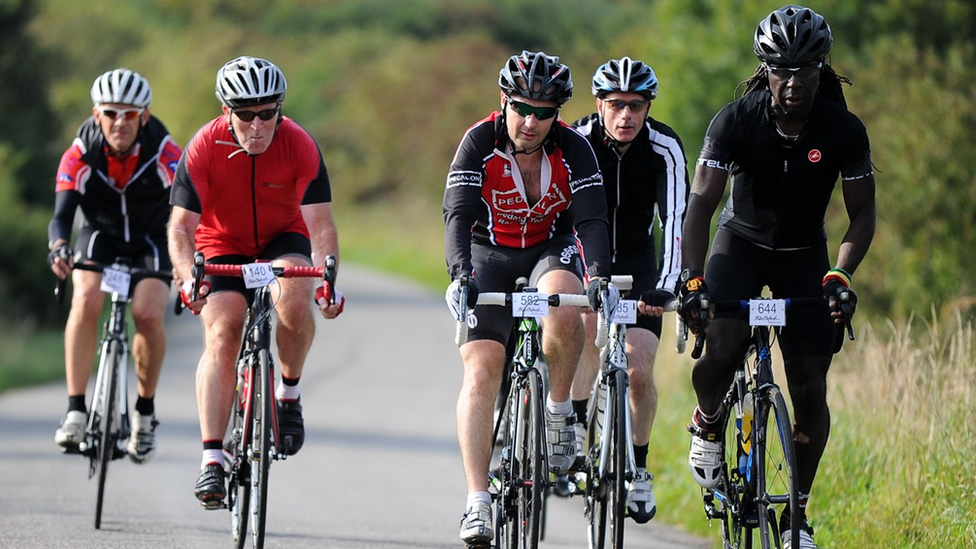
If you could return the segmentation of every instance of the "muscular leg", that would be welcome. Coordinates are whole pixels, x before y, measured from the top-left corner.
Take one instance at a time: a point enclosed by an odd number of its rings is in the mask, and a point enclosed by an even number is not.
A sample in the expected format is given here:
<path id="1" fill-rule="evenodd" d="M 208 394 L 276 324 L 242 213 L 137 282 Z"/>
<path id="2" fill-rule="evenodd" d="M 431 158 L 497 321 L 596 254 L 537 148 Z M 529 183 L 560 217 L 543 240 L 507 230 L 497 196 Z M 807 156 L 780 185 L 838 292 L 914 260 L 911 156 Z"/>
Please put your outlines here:
<path id="1" fill-rule="evenodd" d="M 628 375 L 630 380 L 630 402 L 632 414 L 633 443 L 637 446 L 644 446 L 648 444 L 657 409 L 658 395 L 653 376 L 654 363 L 659 341 L 657 336 L 649 330 L 634 327 L 627 330 Z"/>
<path id="2" fill-rule="evenodd" d="M 98 337 L 98 326 L 99 316 L 104 305 L 105 295 L 100 289 L 101 274 L 76 269 L 72 274 L 72 284 L 73 288 L 71 308 L 65 327 L 65 363 L 66 383 L 68 395 L 84 395 L 92 371 Z"/>
<path id="3" fill-rule="evenodd" d="M 544 325 L 542 347 L 549 368 L 551 400 L 558 402 L 567 401 L 570 397 L 570 390 L 583 346 L 583 324 L 579 309 L 574 307 L 554 307 L 549 309 L 549 316 L 543 319 Z M 541 293 L 550 295 L 558 293 L 582 293 L 582 282 L 571 272 L 553 269 L 542 276 L 537 284 Z"/>
<path id="4" fill-rule="evenodd" d="M 152 398 L 155 394 L 166 349 L 166 335 L 164 323 L 165 313 L 169 295 L 169 287 L 162 280 L 146 279 L 137 284 L 133 297 L 131 310 L 136 331 L 133 341 L 132 351 L 135 359 L 135 369 L 138 381 L 138 395 L 145 398 Z"/>
<path id="5" fill-rule="evenodd" d="M 278 278 L 280 296 L 276 296 L 277 301 L 276 310 L 278 317 L 276 333 L 281 371 L 282 375 L 290 379 L 297 379 L 301 376 L 306 358 L 315 334 L 315 321 L 312 308 L 315 280 L 310 278 Z M 297 256 L 286 256 L 275 261 L 275 266 L 307 266 L 309 261 Z"/>
<path id="6" fill-rule="evenodd" d="M 727 390 L 731 383 L 736 366 L 742 359 L 748 345 L 749 326 L 743 321 L 727 319 L 715 319 L 708 327 L 706 351 L 696 363 L 692 372 L 692 382 L 697 395 L 699 409 L 706 416 L 714 417 L 720 412 L 722 401 Z"/>
<path id="7" fill-rule="evenodd" d="M 234 396 L 236 380 L 235 364 L 240 346 L 246 303 L 244 296 L 236 292 L 224 291 L 208 297 L 208 301 L 201 313 L 204 330 L 205 348 L 196 372 L 196 389 L 200 428 L 203 441 L 223 440 Z"/>
<path id="8" fill-rule="evenodd" d="M 575 401 L 587 400 L 590 396 L 597 375 L 600 369 L 599 350 L 594 344 L 596 328 L 597 315 L 589 312 L 583 312 L 582 317 L 584 328 L 584 337 L 582 350 L 571 388 L 571 399 Z"/>
<path id="9" fill-rule="evenodd" d="M 505 347 L 498 342 L 493 340 L 477 340 L 463 344 L 459 350 L 464 368 L 462 384 L 457 403 L 457 424 L 459 445 L 466 479 L 468 493 L 487 491 L 488 483 L 487 473 L 490 465 L 490 458 L 492 447 L 492 419 L 495 400 L 500 386 L 505 357 Z"/>
<path id="10" fill-rule="evenodd" d="M 786 360 L 786 371 L 789 389 L 794 411 L 794 421 L 793 432 L 797 458 L 799 489 L 801 493 L 809 494 L 829 436 L 830 424 L 830 414 L 826 399 L 826 374 L 832 357 L 804 356 Z"/>

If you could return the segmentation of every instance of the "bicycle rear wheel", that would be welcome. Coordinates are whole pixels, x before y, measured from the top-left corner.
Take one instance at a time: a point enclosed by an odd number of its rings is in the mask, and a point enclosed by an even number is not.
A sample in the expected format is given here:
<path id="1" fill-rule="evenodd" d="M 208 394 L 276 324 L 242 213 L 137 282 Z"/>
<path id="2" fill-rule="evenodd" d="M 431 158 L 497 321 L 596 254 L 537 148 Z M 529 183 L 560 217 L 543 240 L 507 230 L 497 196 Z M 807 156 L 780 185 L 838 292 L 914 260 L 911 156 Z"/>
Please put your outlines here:
<path id="1" fill-rule="evenodd" d="M 792 436 L 792 425 L 785 399 L 778 387 L 770 387 L 762 396 L 762 402 L 757 404 L 756 426 L 753 443 L 756 455 L 756 485 L 758 508 L 758 523 L 762 549 L 776 549 L 781 547 L 780 518 L 787 514 L 793 540 L 798 539 L 799 521 L 797 514 L 788 511 L 798 508 L 798 481 L 795 452 Z"/>
<path id="2" fill-rule="evenodd" d="M 584 491 L 584 514 L 588 522 L 587 535 L 589 549 L 603 549 L 605 544 L 607 525 L 607 487 L 599 472 L 602 441 L 602 427 L 606 419 L 606 406 L 604 398 L 606 394 L 606 385 L 599 378 L 591 395 L 589 407 L 589 423 L 587 431 L 587 441 L 588 455 L 586 487 Z"/>
<path id="3" fill-rule="evenodd" d="M 265 348 L 257 351 L 258 362 L 254 382 L 255 388 L 252 427 L 252 453 L 250 457 L 251 475 L 250 479 L 251 489 L 250 501 L 252 544 L 253 549 L 262 549 L 264 543 L 266 524 L 269 473 L 272 454 L 271 435 L 275 416 L 273 408 L 275 402 L 274 391 L 274 383 L 269 352 Z"/>
<path id="4" fill-rule="evenodd" d="M 608 491 L 606 500 L 610 547 L 614 549 L 624 549 L 624 524 L 627 501 L 626 474 L 627 449 L 626 445 L 628 440 L 624 418 L 626 413 L 627 394 L 624 388 L 627 382 L 625 370 L 613 371 L 611 382 L 612 395 L 608 402 L 608 413 L 606 417 L 609 425 L 608 438 L 609 447 L 606 475 Z"/>
<path id="5" fill-rule="evenodd" d="M 97 492 L 94 523 L 95 529 L 100 529 L 103 508 L 105 484 L 108 471 L 108 464 L 114 457 L 117 445 L 117 435 L 118 423 L 116 419 L 116 397 L 119 390 L 118 383 L 118 374 L 119 368 L 124 366 L 121 346 L 118 341 L 110 340 L 103 345 L 98 372 L 101 377 L 102 390 L 97 402 L 93 402 L 93 407 L 98 415 L 98 431 L 96 435 L 97 445 L 92 454 L 97 472 Z"/>
<path id="6" fill-rule="evenodd" d="M 241 385 L 237 388 L 231 416 L 231 424 L 225 445 L 233 454 L 230 474 L 228 480 L 228 505 L 231 511 L 232 535 L 236 549 L 244 549 L 248 535 L 248 518 L 250 503 L 250 461 L 248 457 L 251 446 L 250 412 L 254 397 L 253 368 L 249 362 L 243 365 L 244 375 L 238 379 Z"/>

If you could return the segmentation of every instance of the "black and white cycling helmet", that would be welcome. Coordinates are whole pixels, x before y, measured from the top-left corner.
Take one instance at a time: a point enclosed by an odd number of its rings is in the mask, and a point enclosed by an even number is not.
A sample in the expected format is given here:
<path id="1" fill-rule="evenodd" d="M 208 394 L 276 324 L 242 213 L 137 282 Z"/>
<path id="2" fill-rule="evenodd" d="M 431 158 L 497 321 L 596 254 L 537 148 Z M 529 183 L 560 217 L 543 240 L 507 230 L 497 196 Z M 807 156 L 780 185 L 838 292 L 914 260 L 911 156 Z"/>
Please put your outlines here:
<path id="1" fill-rule="evenodd" d="M 566 65 L 560 63 L 558 57 L 548 55 L 543 52 L 522 51 L 521 55 L 512 55 L 499 73 L 499 87 L 508 96 L 518 96 L 543 101 L 550 101 L 562 105 L 572 97 L 573 86 L 570 70 Z"/>
<path id="2" fill-rule="evenodd" d="M 626 56 L 620 59 L 612 59 L 600 66 L 595 72 L 592 82 L 592 95 L 601 98 L 612 92 L 630 92 L 639 94 L 649 100 L 656 99 L 658 88 L 658 80 L 652 68 L 639 60 L 633 60 Z"/>
<path id="3" fill-rule="evenodd" d="M 152 93 L 149 81 L 137 73 L 125 68 L 119 68 L 104 73 L 95 79 L 90 92 L 91 98 L 94 105 L 109 103 L 129 105 L 139 108 L 146 108 L 152 103 Z"/>
<path id="4" fill-rule="evenodd" d="M 216 77 L 216 97 L 230 109 L 284 101 L 287 83 L 281 70 L 274 64 L 264 59 L 247 56 L 241 56 L 230 61 L 220 68 Z"/>
<path id="5" fill-rule="evenodd" d="M 829 26 L 822 16 L 810 9 L 797 5 L 787 5 L 769 14 L 757 27 L 754 39 L 754 52 L 761 61 L 770 64 L 788 66 L 799 66 L 820 61 L 832 48 L 832 35 Z"/>

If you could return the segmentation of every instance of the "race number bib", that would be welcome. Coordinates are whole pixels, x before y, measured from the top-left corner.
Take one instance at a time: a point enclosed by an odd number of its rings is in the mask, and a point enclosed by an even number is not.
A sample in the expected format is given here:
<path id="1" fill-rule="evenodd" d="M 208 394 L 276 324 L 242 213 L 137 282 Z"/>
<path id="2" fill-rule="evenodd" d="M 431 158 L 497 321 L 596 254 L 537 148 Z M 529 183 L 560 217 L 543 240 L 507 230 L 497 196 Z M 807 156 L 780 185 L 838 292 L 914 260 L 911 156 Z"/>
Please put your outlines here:
<path id="1" fill-rule="evenodd" d="M 257 288 L 269 285 L 273 283 L 275 278 L 271 263 L 258 263 L 246 264 L 241 266 L 242 271 L 242 275 L 246 288 L 250 289 Z"/>
<path id="2" fill-rule="evenodd" d="M 514 317 L 534 318 L 547 317 L 549 308 L 548 295 L 531 292 L 524 293 L 512 293 L 512 313 Z"/>
<path id="3" fill-rule="evenodd" d="M 108 268 L 103 268 L 102 279 L 100 286 L 101 291 L 108 293 L 118 293 L 120 297 L 127 299 L 131 282 L 131 275 L 125 272 L 119 270 Z"/>
<path id="4" fill-rule="evenodd" d="M 786 326 L 786 305 L 785 300 L 777 299 L 753 299 L 749 301 L 749 314 L 750 326 Z"/>
<path id="5" fill-rule="evenodd" d="M 614 312 L 612 322 L 619 324 L 635 324 L 637 319 L 637 300 L 620 299 Z"/>

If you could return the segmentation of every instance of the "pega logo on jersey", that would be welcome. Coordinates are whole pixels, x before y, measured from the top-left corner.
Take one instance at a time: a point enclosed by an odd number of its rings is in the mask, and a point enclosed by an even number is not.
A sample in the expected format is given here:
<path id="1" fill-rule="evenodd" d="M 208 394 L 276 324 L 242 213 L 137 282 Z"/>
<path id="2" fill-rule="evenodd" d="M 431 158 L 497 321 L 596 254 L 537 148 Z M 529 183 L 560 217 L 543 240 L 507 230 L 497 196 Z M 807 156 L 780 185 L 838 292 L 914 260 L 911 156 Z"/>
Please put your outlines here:
<path id="1" fill-rule="evenodd" d="M 808 160 L 813 163 L 819 162 L 822 158 L 822 152 L 818 149 L 813 149 L 808 152 Z"/>
<path id="2" fill-rule="evenodd" d="M 570 264 L 578 254 L 579 251 L 577 245 L 568 246 L 561 251 L 560 258 L 560 262 L 566 265 Z"/>

